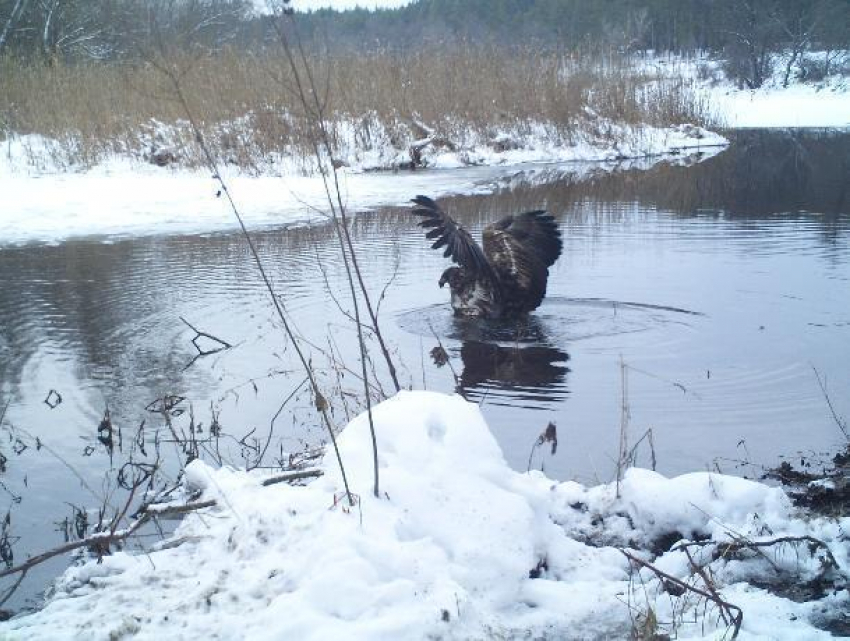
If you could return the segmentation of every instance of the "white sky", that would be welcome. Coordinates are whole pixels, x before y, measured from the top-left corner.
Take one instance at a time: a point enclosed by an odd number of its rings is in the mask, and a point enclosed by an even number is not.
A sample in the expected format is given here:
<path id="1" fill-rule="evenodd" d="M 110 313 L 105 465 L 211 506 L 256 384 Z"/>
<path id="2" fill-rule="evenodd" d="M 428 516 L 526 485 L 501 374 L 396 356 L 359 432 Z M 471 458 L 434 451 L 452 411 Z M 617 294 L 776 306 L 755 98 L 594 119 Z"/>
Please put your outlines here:
<path id="1" fill-rule="evenodd" d="M 297 10 L 305 11 L 323 8 L 333 8 L 338 10 L 342 10 L 354 8 L 358 6 L 371 9 L 378 8 L 391 8 L 403 6 L 409 4 L 415 0 L 292 0 L 291 5 Z M 259 9 L 263 10 L 266 4 L 266 0 L 253 0 Z"/>

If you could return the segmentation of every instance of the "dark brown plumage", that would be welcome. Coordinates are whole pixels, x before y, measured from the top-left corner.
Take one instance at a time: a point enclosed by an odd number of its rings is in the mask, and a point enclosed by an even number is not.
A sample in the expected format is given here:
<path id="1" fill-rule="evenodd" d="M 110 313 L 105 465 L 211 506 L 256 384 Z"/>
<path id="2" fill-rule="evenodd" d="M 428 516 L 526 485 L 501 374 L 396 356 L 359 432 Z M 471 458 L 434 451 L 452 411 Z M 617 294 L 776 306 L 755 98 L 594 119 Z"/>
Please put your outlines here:
<path id="1" fill-rule="evenodd" d="M 432 199 L 420 195 L 413 199 L 415 206 L 412 213 L 421 218 L 419 226 L 428 229 L 426 237 L 433 240 L 432 249 L 445 248 L 444 256 L 452 259 L 458 265 L 446 269 L 438 282 L 441 287 L 447 283 L 450 287 L 452 305 L 456 315 L 506 318 L 519 317 L 537 308 L 545 297 L 549 267 L 559 258 L 562 248 L 560 233 L 553 217 L 544 211 L 533 211 L 507 216 L 483 229 L 483 248 L 476 243 L 465 229 L 438 207 Z"/>

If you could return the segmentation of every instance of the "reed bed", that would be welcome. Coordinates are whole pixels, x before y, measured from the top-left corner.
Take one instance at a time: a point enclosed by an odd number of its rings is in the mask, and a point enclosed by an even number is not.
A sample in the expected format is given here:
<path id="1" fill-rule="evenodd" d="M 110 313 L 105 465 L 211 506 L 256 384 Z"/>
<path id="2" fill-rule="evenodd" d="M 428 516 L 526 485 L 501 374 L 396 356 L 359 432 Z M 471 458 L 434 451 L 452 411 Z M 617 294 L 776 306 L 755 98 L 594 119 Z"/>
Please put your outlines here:
<path id="1" fill-rule="evenodd" d="M 344 123 L 355 144 L 366 148 L 384 143 L 402 150 L 427 127 L 446 140 L 462 142 L 468 135 L 492 136 L 499 131 L 519 132 L 535 123 L 544 123 L 568 145 L 577 133 L 605 122 L 635 125 L 711 124 L 710 109 L 687 78 L 653 78 L 631 59 L 617 55 L 460 45 L 449 48 L 422 49 L 406 53 L 375 51 L 352 56 L 315 56 L 309 64 L 323 95 L 324 116 L 332 122 Z M 181 164 L 198 167 L 202 162 L 184 118 L 184 109 L 171 93 L 162 67 L 175 71 L 209 147 L 226 162 L 248 169 L 262 167 L 273 153 L 305 158 L 312 154 L 312 121 L 295 93 L 294 76 L 279 53 L 226 50 L 213 55 L 174 54 L 157 60 L 114 63 L 95 62 L 68 64 L 25 61 L 10 57 L 0 58 L 0 136 L 38 134 L 50 140 L 49 153 L 62 165 L 93 165 L 112 154 L 143 155 L 164 144 L 178 147 Z"/>

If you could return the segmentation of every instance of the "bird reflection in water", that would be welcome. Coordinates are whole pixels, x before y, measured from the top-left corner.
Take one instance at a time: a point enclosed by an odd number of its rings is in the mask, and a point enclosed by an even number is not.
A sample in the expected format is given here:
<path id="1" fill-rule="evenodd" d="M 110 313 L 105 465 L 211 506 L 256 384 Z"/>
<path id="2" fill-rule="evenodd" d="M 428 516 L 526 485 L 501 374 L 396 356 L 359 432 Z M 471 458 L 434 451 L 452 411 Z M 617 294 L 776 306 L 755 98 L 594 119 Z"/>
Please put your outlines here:
<path id="1" fill-rule="evenodd" d="M 458 375 L 458 392 L 471 401 L 538 409 L 544 409 L 564 399 L 568 393 L 566 378 L 571 369 L 566 365 L 570 358 L 569 354 L 549 343 L 544 327 L 533 318 L 528 318 L 519 329 L 513 324 L 491 322 L 456 323 L 461 339 L 460 354 L 463 366 Z"/>

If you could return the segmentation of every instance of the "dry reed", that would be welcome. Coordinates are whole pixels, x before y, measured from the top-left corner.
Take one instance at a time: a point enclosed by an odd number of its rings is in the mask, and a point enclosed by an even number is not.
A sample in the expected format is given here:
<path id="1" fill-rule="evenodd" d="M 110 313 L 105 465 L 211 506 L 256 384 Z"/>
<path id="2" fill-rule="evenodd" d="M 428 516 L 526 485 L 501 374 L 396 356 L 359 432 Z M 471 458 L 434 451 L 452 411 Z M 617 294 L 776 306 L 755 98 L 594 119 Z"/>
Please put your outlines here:
<path id="1" fill-rule="evenodd" d="M 489 137 L 506 128 L 520 134 L 533 123 L 544 123 L 567 145 L 578 130 L 592 128 L 595 120 L 663 126 L 686 122 L 708 124 L 709 109 L 684 79 L 654 79 L 625 57 L 513 49 L 509 51 L 487 46 L 459 46 L 449 49 L 420 50 L 408 53 L 373 52 L 349 57 L 318 57 L 310 62 L 326 102 L 323 110 L 333 122 L 350 122 L 355 143 L 362 148 L 388 142 L 396 149 L 404 149 L 416 133 L 410 121 L 422 122 L 447 139 L 462 146 L 470 135 Z M 166 144 L 178 149 L 181 162 L 191 167 L 204 164 L 179 104 L 174 101 L 155 66 L 146 62 L 46 64 L 0 57 L 0 135 L 36 133 L 56 141 L 51 150 L 57 163 L 91 165 L 114 153 L 137 155 Z M 251 53 L 228 49 L 215 55 L 175 54 L 164 62 L 176 71 L 207 143 L 222 161 L 248 169 L 262 166 L 272 153 L 307 159 L 311 154 L 311 124 L 294 90 L 293 76 L 279 52 Z"/>

